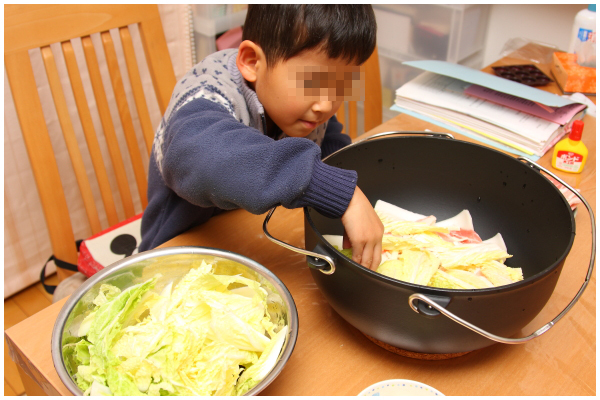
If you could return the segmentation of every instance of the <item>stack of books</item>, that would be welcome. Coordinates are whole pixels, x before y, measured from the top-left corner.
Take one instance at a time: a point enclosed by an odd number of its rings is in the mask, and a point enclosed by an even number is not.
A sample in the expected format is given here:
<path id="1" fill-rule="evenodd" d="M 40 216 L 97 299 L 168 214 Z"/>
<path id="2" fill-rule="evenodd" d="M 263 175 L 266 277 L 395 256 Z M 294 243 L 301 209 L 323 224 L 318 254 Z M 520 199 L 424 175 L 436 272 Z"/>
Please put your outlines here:
<path id="1" fill-rule="evenodd" d="M 537 160 L 549 150 L 568 132 L 573 121 L 582 118 L 586 105 L 541 90 L 462 66 L 441 61 L 416 61 L 404 63 L 427 71 L 396 90 L 395 105 L 391 108 L 429 121 L 511 153 Z"/>

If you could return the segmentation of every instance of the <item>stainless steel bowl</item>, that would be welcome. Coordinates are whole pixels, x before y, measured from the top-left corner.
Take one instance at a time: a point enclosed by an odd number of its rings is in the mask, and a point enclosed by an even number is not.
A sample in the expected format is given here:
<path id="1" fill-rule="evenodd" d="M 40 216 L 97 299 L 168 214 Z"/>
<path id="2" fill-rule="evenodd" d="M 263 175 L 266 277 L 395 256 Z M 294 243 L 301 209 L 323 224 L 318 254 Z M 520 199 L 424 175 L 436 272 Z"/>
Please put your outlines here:
<path id="1" fill-rule="evenodd" d="M 277 276 L 260 264 L 244 256 L 224 250 L 202 247 L 173 247 L 151 250 L 131 256 L 113 264 L 94 275 L 73 293 L 62 308 L 54 325 L 51 342 L 52 357 L 54 365 L 62 382 L 75 395 L 84 395 L 67 371 L 63 358 L 62 345 L 70 337 L 69 330 L 75 318 L 90 307 L 93 299 L 97 296 L 101 284 L 107 283 L 123 289 L 142 282 L 160 273 L 162 277 L 157 282 L 154 290 L 160 291 L 167 282 L 175 280 L 189 272 L 194 261 L 204 260 L 208 263 L 216 262 L 215 273 L 231 275 L 238 274 L 261 283 L 268 293 L 269 312 L 278 313 L 289 326 L 287 337 L 278 362 L 268 375 L 256 386 L 246 393 L 246 395 L 256 395 L 271 383 L 281 371 L 291 355 L 297 339 L 298 331 L 298 316 L 295 304 L 289 291 Z"/>

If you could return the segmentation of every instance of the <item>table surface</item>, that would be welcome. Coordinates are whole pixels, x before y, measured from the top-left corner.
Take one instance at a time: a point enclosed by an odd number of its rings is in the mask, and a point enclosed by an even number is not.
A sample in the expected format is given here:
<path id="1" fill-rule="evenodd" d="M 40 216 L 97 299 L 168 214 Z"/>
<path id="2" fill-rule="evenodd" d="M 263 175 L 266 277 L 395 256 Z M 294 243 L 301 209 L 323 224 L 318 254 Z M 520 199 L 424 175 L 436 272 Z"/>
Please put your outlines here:
<path id="1" fill-rule="evenodd" d="M 596 395 L 596 275 L 595 270 L 586 291 L 567 315 L 545 334 L 524 344 L 516 345 L 496 344 L 453 359 L 429 361 L 404 357 L 381 348 L 344 320 L 331 308 L 315 284 L 303 256 L 274 244 L 265 237 L 262 228 L 265 215 L 253 215 L 243 210 L 235 210 L 218 215 L 206 223 L 175 238 L 161 246 L 205 246 L 230 250 L 255 260 L 271 270 L 283 281 L 293 296 L 299 314 L 299 335 L 292 355 L 282 372 L 261 394 L 270 395 L 355 395 L 373 383 L 389 379 L 409 379 L 427 384 L 447 395 Z M 53 324 L 65 299 L 7 330 L 5 334 L 12 356 L 46 393 L 51 395 L 70 394 L 58 377 L 51 360 L 50 341 Z M 527 336 L 558 315 L 575 295 L 584 281 L 590 256 L 591 240 L 590 218 L 582 206 L 576 216 L 576 238 L 552 297 L 537 317 L 520 332 L 520 336 Z M 550 152 L 537 162 L 554 172 L 572 186 L 578 189 L 595 210 L 596 196 L 596 157 L 595 118 L 586 116 L 583 139 L 590 152 L 586 167 L 581 174 L 563 173 L 550 168 Z M 269 232 L 279 239 L 298 247 L 304 247 L 303 213 L 301 209 L 290 210 L 279 207 L 269 223 Z M 458 140 L 475 141 L 409 116 L 401 114 L 365 134 L 361 138 L 385 131 L 431 131 L 452 133 Z M 505 58 L 483 69 L 491 73 L 491 66 L 524 64 L 522 59 Z M 555 93 L 561 93 L 553 83 L 544 88 Z"/>

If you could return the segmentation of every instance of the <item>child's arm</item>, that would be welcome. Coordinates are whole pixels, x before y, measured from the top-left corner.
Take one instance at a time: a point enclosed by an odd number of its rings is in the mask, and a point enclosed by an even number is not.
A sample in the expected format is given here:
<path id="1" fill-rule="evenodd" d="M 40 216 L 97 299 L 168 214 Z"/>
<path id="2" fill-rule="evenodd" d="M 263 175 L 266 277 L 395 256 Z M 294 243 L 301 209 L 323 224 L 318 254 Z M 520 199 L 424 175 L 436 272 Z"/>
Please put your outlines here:
<path id="1" fill-rule="evenodd" d="M 341 219 L 352 248 L 352 260 L 375 271 L 380 264 L 382 251 L 382 240 L 384 229 L 383 225 L 367 198 L 357 185 L 354 194 L 346 211 Z"/>
<path id="2" fill-rule="evenodd" d="M 301 138 L 286 138 L 276 141 L 239 122 L 218 104 L 204 99 L 197 99 L 182 107 L 171 117 L 162 140 L 154 141 L 162 144 L 154 153 L 160 173 L 166 185 L 180 197 L 193 204 L 203 207 L 214 206 L 223 209 L 243 208 L 255 214 L 263 213 L 273 206 L 280 204 L 288 208 L 310 206 L 328 217 L 339 218 L 344 214 L 353 195 L 357 180 L 356 172 L 326 165 L 320 159 L 320 149 L 314 142 Z"/>
<path id="3" fill-rule="evenodd" d="M 378 267 L 381 260 L 381 248 L 383 232 L 383 225 L 367 198 L 357 186 L 355 192 L 349 205 L 347 210 L 342 217 L 342 221 L 353 251 L 353 260 L 358 263 L 366 267 L 374 270 Z M 341 133 L 343 126 L 334 115 L 330 118 L 322 145 L 322 158 L 352 143 L 352 140 L 347 134 Z"/>

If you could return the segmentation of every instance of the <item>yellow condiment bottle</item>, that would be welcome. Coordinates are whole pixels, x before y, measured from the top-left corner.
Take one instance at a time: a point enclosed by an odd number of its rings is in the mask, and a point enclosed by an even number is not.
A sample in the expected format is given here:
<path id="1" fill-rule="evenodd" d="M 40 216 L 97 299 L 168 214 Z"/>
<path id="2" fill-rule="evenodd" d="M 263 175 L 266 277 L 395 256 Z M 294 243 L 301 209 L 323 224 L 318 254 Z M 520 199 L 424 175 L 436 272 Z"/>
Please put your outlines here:
<path id="1" fill-rule="evenodd" d="M 565 172 L 578 173 L 582 172 L 588 156 L 588 150 L 584 143 L 581 140 L 582 132 L 584 124 L 581 120 L 577 120 L 572 123 L 571 132 L 568 137 L 558 142 L 554 148 L 552 159 L 552 166 L 557 169 Z"/>

